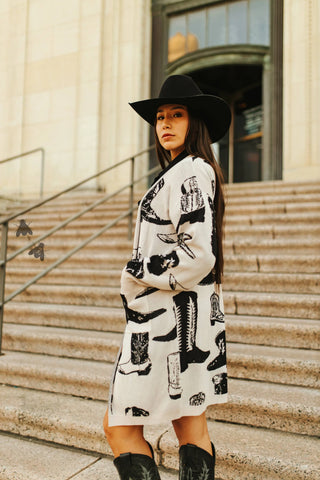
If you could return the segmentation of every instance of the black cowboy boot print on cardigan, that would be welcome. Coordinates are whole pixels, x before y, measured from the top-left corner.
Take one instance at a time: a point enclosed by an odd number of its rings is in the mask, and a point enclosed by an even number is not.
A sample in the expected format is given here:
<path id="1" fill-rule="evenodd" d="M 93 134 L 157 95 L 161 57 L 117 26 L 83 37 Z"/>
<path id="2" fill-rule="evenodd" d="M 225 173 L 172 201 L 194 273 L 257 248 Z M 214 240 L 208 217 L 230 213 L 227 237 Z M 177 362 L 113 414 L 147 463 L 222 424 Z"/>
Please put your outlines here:
<path id="1" fill-rule="evenodd" d="M 197 180 L 195 176 L 193 176 L 185 180 L 181 187 L 182 194 L 181 199 L 181 215 L 178 227 L 183 224 L 187 222 L 193 223 L 198 222 L 205 222 L 205 210 L 203 196 L 201 190 L 199 189 Z"/>
<path id="2" fill-rule="evenodd" d="M 129 361 L 125 363 L 119 364 L 118 368 L 120 373 L 124 375 L 128 375 L 133 373 L 137 373 L 139 375 L 147 375 L 151 372 L 152 363 L 149 357 L 148 351 L 149 347 L 149 332 L 145 332 L 141 333 L 131 333 L 131 357 Z"/>
<path id="3" fill-rule="evenodd" d="M 220 304 L 219 295 L 214 292 L 211 296 L 210 298 L 211 306 L 210 321 L 212 326 L 214 326 L 216 322 L 220 323 L 224 323 L 224 315 L 220 308 Z"/>
<path id="4" fill-rule="evenodd" d="M 166 312 L 166 309 L 162 308 L 146 313 L 142 313 L 131 309 L 128 307 L 127 300 L 125 296 L 125 295 L 121 294 L 122 299 L 125 312 L 127 324 L 130 321 L 139 324 L 141 324 L 149 322 L 149 320 L 153 319 Z"/>
<path id="5" fill-rule="evenodd" d="M 215 342 L 219 350 L 219 353 L 207 367 L 209 371 L 217 369 L 226 365 L 226 344 L 225 331 L 221 331 L 217 336 L 215 340 Z"/>

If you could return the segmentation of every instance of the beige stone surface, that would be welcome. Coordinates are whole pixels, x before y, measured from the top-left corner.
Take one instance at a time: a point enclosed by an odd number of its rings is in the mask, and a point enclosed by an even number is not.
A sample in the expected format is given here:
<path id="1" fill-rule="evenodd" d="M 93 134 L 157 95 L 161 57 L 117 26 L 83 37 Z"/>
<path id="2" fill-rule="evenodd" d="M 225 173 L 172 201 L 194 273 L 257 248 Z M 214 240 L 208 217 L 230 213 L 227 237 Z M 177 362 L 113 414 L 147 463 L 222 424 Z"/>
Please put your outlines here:
<path id="1" fill-rule="evenodd" d="M 78 181 L 145 147 L 148 141 L 147 129 L 142 127 L 136 115 L 129 110 L 128 101 L 148 94 L 150 58 L 150 0 L 136 0 L 129 3 L 109 2 L 102 0 L 58 0 L 54 2 L 50 0 L 23 0 L 19 2 L 3 2 L 3 8 L 0 12 L 0 99 L 1 124 L 0 139 L 0 148 L 3 158 L 39 147 L 46 148 L 45 192 L 51 193 Z M 5 173 L 1 167 L 0 188 L 11 194 L 21 192 L 25 195 L 36 195 L 39 188 L 37 175 L 31 176 L 25 162 L 8 165 Z M 101 186 L 105 188 L 122 181 L 127 172 L 127 167 L 120 174 L 101 180 Z M 8 182 L 15 176 L 18 169 L 18 182 Z M 96 188 L 96 182 L 90 182 L 88 188 Z M 146 160 L 142 160 L 140 169 L 145 165 Z M 117 23 L 121 28 L 116 31 Z M 122 140 L 124 130 L 126 134 Z"/>
<path id="2" fill-rule="evenodd" d="M 74 480 L 114 480 L 119 477 L 115 468 L 111 459 L 102 458 L 93 465 L 74 477 Z M 177 480 L 177 472 L 172 473 L 161 468 L 160 467 L 159 472 L 162 480 Z"/>
<path id="3" fill-rule="evenodd" d="M 317 453 L 319 442 L 316 438 L 304 438 L 297 435 L 280 432 L 275 435 L 271 430 L 260 429 L 217 422 L 209 422 L 209 429 L 210 436 L 215 444 L 217 456 L 216 475 L 224 480 L 279 480 L 317 480 L 320 466 Z M 177 442 L 172 429 L 161 438 L 160 447 L 162 451 L 163 464 L 168 467 L 178 468 Z"/>
<path id="4" fill-rule="evenodd" d="M 0 480 L 67 480 L 72 476 L 83 470 L 88 468 L 97 461 L 96 457 L 77 452 L 38 443 L 27 440 L 18 439 L 8 435 L 0 434 Z"/>
<path id="5" fill-rule="evenodd" d="M 320 8 L 318 0 L 285 0 L 284 5 L 284 62 L 283 66 L 284 74 L 284 134 L 283 179 L 288 180 L 298 179 L 302 180 L 320 178 L 320 145 L 318 132 L 320 128 L 320 105 L 319 86 L 320 54 L 318 46 L 319 42 L 320 20 L 319 10 Z"/>
<path id="6" fill-rule="evenodd" d="M 320 394 L 316 389 L 303 387 L 295 385 L 281 385 L 274 383 L 265 383 L 258 381 L 229 378 L 229 400 L 227 404 L 219 405 L 214 405 L 208 409 L 207 414 L 209 419 L 216 419 L 239 424 L 250 424 L 260 427 L 269 428 L 307 435 L 319 435 L 320 403 Z M 108 397 L 109 382 L 112 376 L 113 364 L 83 360 L 60 358 L 53 356 L 42 356 L 40 365 L 35 354 L 6 351 L 4 356 L 0 358 L 0 381 L 5 384 L 38 389 L 106 401 Z M 237 375 L 237 369 L 233 369 L 233 376 Z M 280 368 L 284 364 L 279 361 Z M 250 369 L 250 359 L 248 365 Z"/>

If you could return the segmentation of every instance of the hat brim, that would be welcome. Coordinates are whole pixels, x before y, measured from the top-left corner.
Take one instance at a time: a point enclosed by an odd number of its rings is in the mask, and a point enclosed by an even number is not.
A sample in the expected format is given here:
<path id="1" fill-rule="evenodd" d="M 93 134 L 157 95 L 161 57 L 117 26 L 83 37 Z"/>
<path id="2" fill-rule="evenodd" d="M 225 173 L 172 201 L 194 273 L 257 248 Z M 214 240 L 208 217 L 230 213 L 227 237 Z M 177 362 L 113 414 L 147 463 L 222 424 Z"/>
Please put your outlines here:
<path id="1" fill-rule="evenodd" d="M 212 143 L 216 142 L 224 136 L 230 127 L 231 119 L 231 114 L 230 109 L 226 102 L 219 97 L 211 95 L 202 94 L 189 97 L 176 97 L 156 98 L 129 103 L 132 108 L 146 121 L 153 126 L 155 125 L 157 109 L 162 105 L 171 104 L 178 104 L 185 105 L 190 108 L 193 114 L 203 119 L 206 124 Z"/>

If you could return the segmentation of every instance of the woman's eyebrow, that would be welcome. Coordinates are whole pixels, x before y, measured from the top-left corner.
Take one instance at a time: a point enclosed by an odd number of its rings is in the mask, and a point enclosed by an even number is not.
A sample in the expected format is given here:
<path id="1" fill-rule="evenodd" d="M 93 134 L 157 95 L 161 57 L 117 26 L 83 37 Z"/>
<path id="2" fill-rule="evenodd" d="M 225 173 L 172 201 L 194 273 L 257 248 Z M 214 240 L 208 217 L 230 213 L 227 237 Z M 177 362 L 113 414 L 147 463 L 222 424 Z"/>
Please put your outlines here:
<path id="1" fill-rule="evenodd" d="M 175 106 L 170 108 L 171 110 L 182 109 L 186 110 L 186 107 L 183 105 L 179 106 Z M 163 112 L 163 109 L 159 108 L 157 111 L 157 113 Z"/>

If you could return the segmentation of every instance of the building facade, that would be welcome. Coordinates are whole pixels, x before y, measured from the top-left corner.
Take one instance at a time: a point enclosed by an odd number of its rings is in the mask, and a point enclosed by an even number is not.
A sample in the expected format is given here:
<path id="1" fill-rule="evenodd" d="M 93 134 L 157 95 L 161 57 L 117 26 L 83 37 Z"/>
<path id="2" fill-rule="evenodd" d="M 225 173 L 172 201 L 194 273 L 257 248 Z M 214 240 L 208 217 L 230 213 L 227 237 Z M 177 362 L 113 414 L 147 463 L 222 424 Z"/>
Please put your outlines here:
<path id="1" fill-rule="evenodd" d="M 168 74 L 184 73 L 193 77 L 203 91 L 221 96 L 227 100 L 233 112 L 233 121 L 229 133 L 215 147 L 227 182 L 260 181 L 276 179 L 301 180 L 320 178 L 320 52 L 320 0 L 54 0 L 3 0 L 0 5 L 0 160 L 40 147 L 45 148 L 45 165 L 44 188 L 45 194 L 58 191 L 141 150 L 151 144 L 152 132 L 127 105 L 129 101 L 157 96 L 162 82 Z M 39 152 L 0 165 L 0 195 L 35 195 L 39 189 Z M 90 183 L 87 187 L 112 190 L 128 179 L 128 166 Z M 143 172 L 149 160 L 145 155 L 138 163 L 138 171 Z"/>

